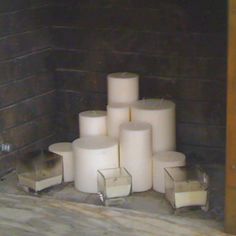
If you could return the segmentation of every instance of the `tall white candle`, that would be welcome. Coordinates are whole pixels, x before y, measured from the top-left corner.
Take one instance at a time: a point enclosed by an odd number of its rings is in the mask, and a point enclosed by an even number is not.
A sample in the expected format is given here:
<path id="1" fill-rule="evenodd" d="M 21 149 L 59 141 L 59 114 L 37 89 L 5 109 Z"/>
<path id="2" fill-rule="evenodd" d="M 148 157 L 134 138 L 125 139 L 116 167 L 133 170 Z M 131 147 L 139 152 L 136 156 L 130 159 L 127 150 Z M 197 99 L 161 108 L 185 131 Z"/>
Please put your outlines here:
<path id="1" fill-rule="evenodd" d="M 139 88 L 139 78 L 138 74 L 126 72 L 119 72 L 117 73 L 113 73 L 108 75 L 107 79 L 108 85 L 108 104 L 117 103 L 122 103 L 129 104 L 137 100 L 138 100 Z"/>
<path id="2" fill-rule="evenodd" d="M 140 100 L 135 102 L 131 105 L 131 121 L 141 121 L 150 123 L 152 126 L 152 132 L 153 152 L 164 151 L 174 151 L 176 147 L 176 132 L 175 109 L 175 105 L 172 101 L 161 99 L 148 99 L 144 100 Z"/>
<path id="3" fill-rule="evenodd" d="M 95 136 L 93 137 L 85 137 L 78 139 L 73 142 L 73 147 L 75 158 L 75 188 L 80 191 L 90 193 L 97 193 L 98 190 L 97 185 L 97 169 L 116 168 L 119 166 L 118 147 L 118 141 L 112 138 L 104 136 Z"/>
<path id="4" fill-rule="evenodd" d="M 106 116 L 106 111 L 94 110 L 96 111 L 86 111 L 79 113 L 79 129 L 80 137 L 95 136 L 103 135 L 107 135 Z"/>
<path id="5" fill-rule="evenodd" d="M 184 154 L 179 152 L 169 151 L 162 151 L 164 152 L 159 152 L 154 155 L 153 158 L 153 189 L 156 191 L 163 193 L 165 192 L 164 169 L 166 168 L 171 167 L 176 167 L 185 166 L 186 158 Z"/>
<path id="6" fill-rule="evenodd" d="M 121 125 L 120 140 L 120 163 L 121 167 L 125 167 L 132 176 L 132 188 L 133 192 L 139 192 L 149 190 L 152 186 L 152 158 L 151 135 L 151 125 L 147 123 L 143 122 L 129 122 Z"/>
<path id="7" fill-rule="evenodd" d="M 120 129 L 120 125 L 123 123 L 130 121 L 130 108 L 128 105 L 120 104 L 122 103 L 118 103 L 114 104 L 111 104 L 107 106 L 107 128 L 108 136 L 112 137 L 117 138 L 119 137 Z"/>
<path id="8" fill-rule="evenodd" d="M 62 143 L 57 143 L 50 145 L 48 149 L 52 152 L 61 155 L 63 158 L 63 176 L 64 182 L 69 182 L 74 180 L 74 157 L 72 147 L 72 143 L 68 142 L 60 142 Z"/>

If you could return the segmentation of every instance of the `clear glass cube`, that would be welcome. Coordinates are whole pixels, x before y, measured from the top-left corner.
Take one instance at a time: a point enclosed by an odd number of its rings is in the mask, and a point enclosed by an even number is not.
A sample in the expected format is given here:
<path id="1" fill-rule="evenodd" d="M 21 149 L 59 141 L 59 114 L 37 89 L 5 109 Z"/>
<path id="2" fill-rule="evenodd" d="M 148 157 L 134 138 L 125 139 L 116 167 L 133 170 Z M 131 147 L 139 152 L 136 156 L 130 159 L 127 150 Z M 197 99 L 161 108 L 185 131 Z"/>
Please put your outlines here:
<path id="1" fill-rule="evenodd" d="M 97 171 L 98 191 L 102 196 L 104 200 L 109 199 L 111 199 L 123 197 L 130 195 L 132 186 L 132 180 L 131 176 L 125 168 L 112 168 L 108 169 L 101 169 Z"/>
<path id="2" fill-rule="evenodd" d="M 33 151 L 35 152 L 30 152 L 26 154 L 17 161 L 17 166 L 16 168 L 19 184 L 35 191 L 40 191 L 51 186 L 59 184 L 62 182 L 62 158 L 60 155 L 53 153 L 49 151 Z"/>
<path id="3" fill-rule="evenodd" d="M 165 195 L 166 197 L 174 208 L 179 208 L 189 206 L 199 206 L 206 207 L 208 204 L 208 189 L 209 181 L 208 177 L 205 172 L 204 172 L 199 168 L 175 167 L 170 168 L 165 168 Z"/>

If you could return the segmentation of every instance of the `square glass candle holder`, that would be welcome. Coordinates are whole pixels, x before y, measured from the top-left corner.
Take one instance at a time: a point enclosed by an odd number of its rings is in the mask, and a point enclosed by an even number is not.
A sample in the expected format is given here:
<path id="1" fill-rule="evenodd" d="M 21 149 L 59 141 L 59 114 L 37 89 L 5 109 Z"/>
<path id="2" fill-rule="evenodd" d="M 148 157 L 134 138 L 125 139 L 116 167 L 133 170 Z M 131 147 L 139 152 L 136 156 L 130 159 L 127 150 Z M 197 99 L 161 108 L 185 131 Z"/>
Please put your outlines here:
<path id="1" fill-rule="evenodd" d="M 62 158 L 60 155 L 53 153 L 49 151 L 33 151 L 35 152 L 30 152 L 26 154 L 18 160 L 16 169 L 18 178 L 19 184 L 26 188 L 31 189 L 37 192 L 54 185 L 60 184 L 62 181 Z"/>
<path id="2" fill-rule="evenodd" d="M 207 174 L 199 168 L 175 167 L 170 168 L 165 168 L 165 195 L 168 200 L 171 204 L 173 208 L 177 209 L 178 208 L 190 206 L 201 206 L 203 210 L 208 210 L 208 190 L 209 180 Z"/>
<path id="3" fill-rule="evenodd" d="M 130 195 L 132 190 L 132 180 L 131 176 L 125 168 L 112 168 L 108 169 L 101 169 L 97 171 L 98 191 L 102 196 L 102 200 L 105 201 L 111 199 L 116 200 L 114 199 L 125 197 Z"/>

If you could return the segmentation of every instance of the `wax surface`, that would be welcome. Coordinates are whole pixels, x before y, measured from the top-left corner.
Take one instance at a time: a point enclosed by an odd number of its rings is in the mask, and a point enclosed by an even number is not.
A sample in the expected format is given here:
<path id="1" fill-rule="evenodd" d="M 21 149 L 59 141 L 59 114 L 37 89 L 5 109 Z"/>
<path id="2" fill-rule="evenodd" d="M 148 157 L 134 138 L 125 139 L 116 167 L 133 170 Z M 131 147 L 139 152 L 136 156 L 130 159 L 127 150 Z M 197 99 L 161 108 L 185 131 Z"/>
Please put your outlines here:
<path id="1" fill-rule="evenodd" d="M 106 197 L 109 198 L 121 197 L 128 196 L 130 194 L 131 186 L 130 184 L 126 184 L 128 185 L 123 185 L 111 186 L 107 186 L 106 189 Z"/>
<path id="2" fill-rule="evenodd" d="M 120 129 L 120 125 L 126 122 L 130 121 L 130 107 L 127 105 L 119 103 L 115 103 L 117 104 L 111 104 L 107 106 L 107 128 L 108 136 L 116 138 L 119 138 Z"/>
<path id="3" fill-rule="evenodd" d="M 176 147 L 176 132 L 175 109 L 175 105 L 172 101 L 160 99 L 148 99 L 144 100 L 140 100 L 131 104 L 131 121 L 141 121 L 146 122 L 152 125 L 152 140 L 153 152 L 164 151 L 174 151 Z"/>
<path id="4" fill-rule="evenodd" d="M 83 192 L 92 193 L 97 193 L 98 190 L 97 185 L 97 169 L 116 168 L 119 166 L 118 147 L 118 141 L 112 138 L 104 136 L 96 136 L 94 137 L 85 137 L 77 139 L 73 142 L 73 148 L 75 156 L 75 188 Z"/>
<path id="5" fill-rule="evenodd" d="M 62 143 L 57 143 L 50 145 L 48 149 L 52 152 L 58 154 L 63 157 L 63 178 L 64 182 L 70 182 L 74 180 L 74 157 L 72 147 L 72 143 L 66 142 L 60 142 Z"/>
<path id="6" fill-rule="evenodd" d="M 139 94 L 139 78 L 138 74 L 126 72 L 119 72 L 117 73 L 113 73 L 108 75 L 107 79 L 108 85 L 108 104 L 119 103 L 129 104 L 137 100 L 138 100 Z"/>
<path id="7" fill-rule="evenodd" d="M 176 167 L 185 166 L 186 158 L 184 154 L 179 152 L 169 151 L 163 151 L 165 152 L 160 152 L 156 153 L 153 157 L 153 189 L 156 191 L 163 193 L 165 192 L 164 169 L 166 168 L 171 167 Z"/>
<path id="8" fill-rule="evenodd" d="M 188 206 L 194 206 L 198 205 L 199 206 L 203 206 L 206 204 L 207 200 L 207 191 L 201 190 L 203 191 L 199 190 L 198 191 L 180 192 L 175 193 L 175 207 L 178 208 Z"/>
<path id="9" fill-rule="evenodd" d="M 96 111 L 86 111 L 79 113 L 79 129 L 80 137 L 96 136 L 103 135 L 107 135 L 106 118 L 106 111 L 94 110 Z"/>
<path id="10" fill-rule="evenodd" d="M 35 177 L 35 173 L 23 173 L 18 175 L 18 179 L 20 184 L 27 187 L 32 189 L 35 191 L 40 191 L 47 188 L 61 183 L 62 181 L 62 175 L 51 177 L 39 180 L 36 180 Z"/>
<path id="11" fill-rule="evenodd" d="M 149 190 L 152 186 L 152 157 L 151 134 L 151 125 L 143 122 L 129 122 L 121 125 L 120 142 L 120 163 L 121 167 L 125 167 L 132 176 L 132 188 L 133 192 L 139 192 Z"/>

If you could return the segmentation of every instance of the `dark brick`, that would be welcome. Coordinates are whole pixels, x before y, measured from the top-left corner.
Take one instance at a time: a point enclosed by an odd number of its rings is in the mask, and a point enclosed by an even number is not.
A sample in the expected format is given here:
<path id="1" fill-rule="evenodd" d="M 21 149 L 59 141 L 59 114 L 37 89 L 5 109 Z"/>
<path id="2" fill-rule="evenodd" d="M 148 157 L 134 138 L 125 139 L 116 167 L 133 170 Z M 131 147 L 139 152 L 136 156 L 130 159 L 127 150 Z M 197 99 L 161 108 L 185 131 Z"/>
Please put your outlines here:
<path id="1" fill-rule="evenodd" d="M 33 142 L 28 145 L 24 146 L 24 147 L 19 149 L 19 156 L 16 158 L 18 159 L 20 158 L 27 153 L 30 152 L 37 150 L 48 150 L 49 145 L 56 142 L 57 138 L 56 139 L 55 133 L 51 132 L 52 133 L 48 136 L 42 137 L 44 138 L 39 139 L 35 142 Z"/>
<path id="2" fill-rule="evenodd" d="M 176 93 L 176 98 L 179 99 L 191 100 L 206 101 L 225 101 L 226 97 L 226 86 L 225 82 L 221 81 L 216 81 L 186 80 L 177 80 L 175 89 Z"/>
<path id="3" fill-rule="evenodd" d="M 0 37 L 10 34 L 14 34 L 26 31 L 36 30 L 37 28 L 41 28 L 48 25 L 47 18 L 46 16 L 49 14 L 47 6 L 43 8 L 40 8 L 28 9 L 7 14 L 4 14 L 0 15 L 0 26 L 1 28 Z"/>
<path id="4" fill-rule="evenodd" d="M 155 56 L 142 54 L 126 53 L 122 53 L 96 50 L 92 51 L 78 51 L 56 50 L 53 56 L 55 59 L 60 58 L 56 63 L 56 67 L 59 68 L 81 70 L 108 73 L 114 71 L 133 71 L 144 75 L 155 76 L 171 77 L 194 78 L 219 79 L 225 78 L 226 74 L 226 60 L 223 58 L 201 58 L 181 57 Z"/>
<path id="5" fill-rule="evenodd" d="M 44 72 L 48 71 L 49 65 L 49 55 L 50 51 L 49 50 L 45 50 L 40 52 L 35 53 L 33 52 L 24 56 L 0 62 L 0 71 L 1 75 L 0 80 L 0 84 L 9 82 L 14 80 L 21 79 L 25 78 L 25 77 L 34 75 L 36 73 Z"/>
<path id="6" fill-rule="evenodd" d="M 40 95 L 36 97 L 34 97 L 13 105 L 0 110 L 0 124 L 1 129 L 5 129 L 22 124 L 23 123 L 28 122 L 40 116 L 51 113 L 54 111 L 55 105 L 55 93 L 54 91 L 46 94 Z"/>
<path id="7" fill-rule="evenodd" d="M 176 106 L 177 122 L 194 123 L 198 124 L 225 125 L 226 121 L 226 103 L 225 101 L 219 102 L 204 102 L 184 101 L 177 101 Z"/>
<path id="8" fill-rule="evenodd" d="M 50 135 L 51 135 L 54 128 L 54 117 L 53 115 L 51 116 L 45 116 L 31 121 L 19 126 L 9 129 L 5 130 L 2 134 L 3 139 L 5 142 L 12 143 L 14 147 L 14 149 L 18 149 L 25 146 L 37 141 L 38 140 Z"/>
<path id="9" fill-rule="evenodd" d="M 58 110 L 60 112 L 70 112 L 75 113 L 75 112 L 79 113 L 80 111 L 91 110 L 104 110 L 106 109 L 107 99 L 105 94 L 95 93 L 91 93 L 63 91 L 59 91 L 57 94 Z"/>
<path id="10" fill-rule="evenodd" d="M 212 126 L 193 124 L 185 124 L 181 123 L 177 125 L 177 137 L 178 145 L 193 145 L 211 147 L 224 148 L 225 146 L 225 127 L 219 126 Z"/>
<path id="11" fill-rule="evenodd" d="M 29 54 L 19 57 L 15 58 L 14 62 L 15 68 L 15 72 L 16 70 L 15 76 L 13 76 L 13 78 L 20 79 L 28 76 L 37 74 L 41 72 L 51 72 L 50 63 L 50 53 L 51 53 L 50 49 L 45 49 L 47 50 L 40 51 L 35 53 L 33 52 Z"/>
<path id="12" fill-rule="evenodd" d="M 186 145 L 178 145 L 178 151 L 185 153 L 187 157 L 187 163 L 192 164 L 199 164 L 203 165 L 208 164 L 209 165 L 218 164 L 225 164 L 225 154 L 226 156 L 225 149 L 223 148 L 215 148 L 202 146 Z"/>
<path id="13" fill-rule="evenodd" d="M 40 30 L 25 32 L 10 36 L 0 39 L 0 60 L 11 58 L 26 54 L 27 53 L 31 53 L 32 51 L 41 50 L 50 47 L 50 40 L 49 33 L 47 29 L 40 29 Z"/>
<path id="14" fill-rule="evenodd" d="M 16 158 L 18 155 L 18 151 L 13 151 L 15 152 L 7 153 L 9 154 L 0 155 L 0 177 L 4 176 L 9 171 L 16 167 Z"/>
<path id="15" fill-rule="evenodd" d="M 171 99 L 176 99 L 196 101 L 225 101 L 226 97 L 226 92 L 225 83 L 222 81 L 218 81 L 192 80 L 183 80 L 179 78 L 175 78 L 171 79 L 172 78 L 146 77 L 141 77 L 140 82 L 140 91 L 141 97 L 159 97 Z"/>
<path id="16" fill-rule="evenodd" d="M 17 11 L 31 8 L 35 8 L 47 5 L 52 1 L 50 0 L 8 0 L 6 1 L 1 1 L 0 4 L 0 13 L 13 12 Z"/>
<path id="17" fill-rule="evenodd" d="M 153 9 L 147 8 L 144 12 L 142 8 L 108 7 L 95 8 L 95 7 L 82 8 L 74 6 L 76 7 L 59 7 L 54 9 L 54 19 L 55 25 L 60 26 L 72 26 L 88 28 L 95 29 L 101 28 L 120 29 L 129 29 L 147 31 L 159 31 L 166 32 L 177 31 L 181 31 L 185 30 L 184 20 L 184 16 L 178 11 L 173 8 L 169 8 L 165 11 L 158 9 Z M 171 11 L 171 14 L 167 13 Z"/>
<path id="18" fill-rule="evenodd" d="M 25 153 L 24 151 L 34 148 L 41 148 L 45 147 L 46 141 L 49 145 L 49 138 L 51 143 L 54 136 L 55 120 L 54 100 L 53 95 L 55 87 L 52 76 L 49 72 L 51 69 L 49 61 L 49 49 L 51 46 L 51 40 L 48 27 L 51 14 L 48 6 L 51 2 L 47 0 L 9 0 L 0 2 L 0 72 L 1 76 L 0 83 L 0 127 L 2 140 L 13 144 L 14 151 L 8 154 L 0 153 L 0 174 L 15 166 L 15 160 Z"/>
<path id="19" fill-rule="evenodd" d="M 57 84 L 57 88 L 61 90 L 66 90 L 88 92 L 99 92 L 104 93 L 106 92 L 107 82 L 107 75 L 102 73 L 91 72 L 77 71 L 60 71 L 60 70 L 56 72 L 55 76 Z"/>
<path id="20" fill-rule="evenodd" d="M 78 137 L 79 135 L 79 131 L 78 112 L 74 112 L 76 113 L 66 114 L 62 113 L 58 113 L 57 120 L 56 119 L 58 126 L 57 132 L 59 133 L 63 133 L 64 131 L 64 135 L 71 134 L 73 133 L 76 136 L 74 137 Z"/>
<path id="21" fill-rule="evenodd" d="M 54 84 L 51 78 L 51 75 L 47 73 L 48 74 L 41 74 L 26 78 L 26 79 L 15 81 L 13 83 L 5 85 L 0 87 L 0 107 L 8 106 L 8 105 L 16 103 L 28 98 L 45 93 L 54 89 Z"/>

